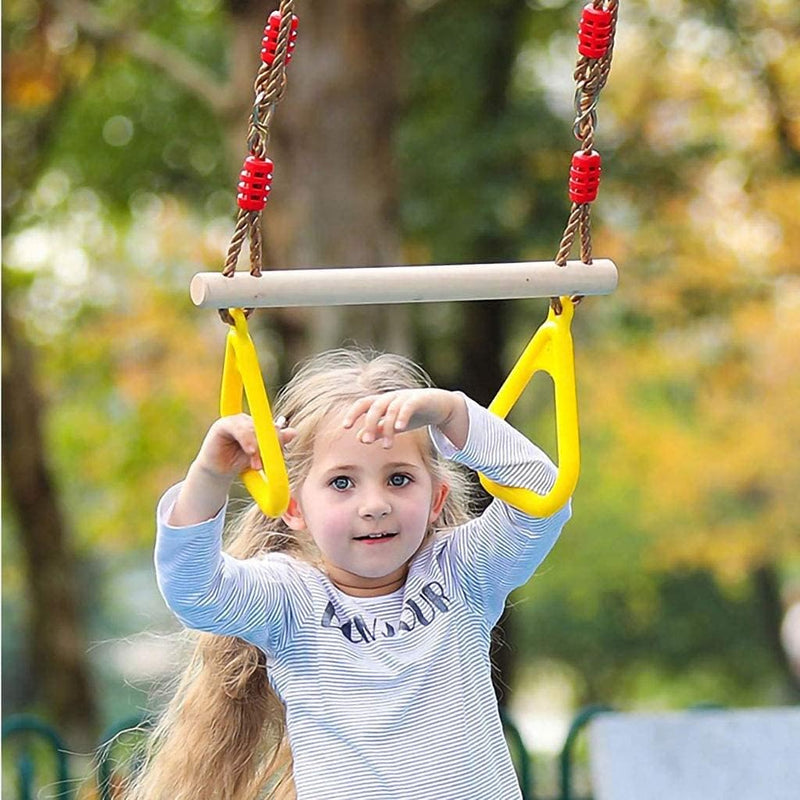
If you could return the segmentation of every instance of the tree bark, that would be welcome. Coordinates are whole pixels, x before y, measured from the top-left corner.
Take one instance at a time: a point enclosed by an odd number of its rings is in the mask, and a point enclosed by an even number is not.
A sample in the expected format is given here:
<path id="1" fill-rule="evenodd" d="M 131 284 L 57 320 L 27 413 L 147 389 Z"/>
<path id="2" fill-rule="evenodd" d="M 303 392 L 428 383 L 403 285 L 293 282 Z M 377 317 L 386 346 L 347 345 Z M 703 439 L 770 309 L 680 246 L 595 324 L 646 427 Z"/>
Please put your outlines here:
<path id="1" fill-rule="evenodd" d="M 484 406 L 489 404 L 505 378 L 506 368 L 502 360 L 509 318 L 505 302 L 485 301 L 476 303 L 465 303 L 459 340 L 461 344 L 461 363 L 457 386 Z M 517 50 L 513 45 L 522 29 L 521 21 L 528 10 L 526 0 L 507 0 L 492 7 L 492 26 L 487 26 L 487 35 L 491 35 L 491 45 L 486 56 L 486 78 L 478 118 L 483 120 L 502 119 L 508 110 L 508 94 Z M 515 616 L 511 607 L 507 605 L 505 613 L 492 633 L 492 661 L 495 690 L 499 701 L 507 705 L 514 679 L 516 656 L 513 648 Z M 518 256 L 514 243 L 499 235 L 484 235 L 477 238 L 474 245 L 475 261 L 489 263 L 515 260 Z"/>
<path id="2" fill-rule="evenodd" d="M 29 664 L 37 694 L 36 698 L 50 713 L 71 745 L 84 748 L 93 745 L 97 733 L 97 712 L 86 654 L 87 648 L 77 586 L 75 563 L 64 518 L 58 505 L 56 491 L 46 456 L 42 432 L 42 403 L 33 381 L 34 354 L 17 332 L 7 312 L 4 291 L 2 309 L 3 358 L 2 379 L 3 412 L 2 417 L 2 461 L 5 489 L 18 526 L 30 594 L 31 635 Z"/>
<path id="3" fill-rule="evenodd" d="M 265 215 L 267 238 L 276 265 L 283 268 L 304 267 L 384 265 L 401 263 L 392 144 L 399 94 L 398 66 L 403 4 L 397 0 L 383 0 L 379 2 L 310 0 L 303 3 L 297 51 L 289 68 L 287 93 L 274 119 L 271 148 L 276 165 L 274 190 Z M 402 307 L 351 307 L 342 309 L 324 308 L 294 312 L 309 321 L 310 333 L 307 350 L 316 351 L 348 341 L 408 353 L 407 315 Z"/>

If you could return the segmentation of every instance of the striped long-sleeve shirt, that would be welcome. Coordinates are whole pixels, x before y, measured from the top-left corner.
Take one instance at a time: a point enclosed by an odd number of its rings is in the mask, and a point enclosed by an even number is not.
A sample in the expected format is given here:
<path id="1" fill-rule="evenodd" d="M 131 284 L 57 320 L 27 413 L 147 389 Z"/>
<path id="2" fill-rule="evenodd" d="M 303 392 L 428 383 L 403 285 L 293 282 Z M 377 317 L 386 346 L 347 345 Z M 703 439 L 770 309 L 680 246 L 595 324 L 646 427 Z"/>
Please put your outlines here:
<path id="1" fill-rule="evenodd" d="M 245 639 L 265 652 L 269 679 L 285 706 L 299 800 L 513 800 L 521 796 L 504 736 L 491 679 L 490 636 L 510 591 L 526 582 L 551 548 L 571 513 L 568 505 L 547 519 L 530 517 L 495 499 L 481 516 L 460 527 L 432 536 L 413 558 L 404 587 L 389 595 L 365 598 L 350 596 L 338 590 L 322 572 L 283 553 L 239 561 L 220 551 L 224 509 L 214 518 L 198 525 L 176 528 L 166 523 L 179 488 L 173 486 L 159 502 L 156 565 L 159 585 L 168 605 L 187 627 Z M 469 433 L 465 446 L 459 451 L 437 430 L 430 431 L 436 446 L 445 456 L 482 472 L 501 484 L 525 486 L 544 494 L 552 484 L 555 470 L 545 454 L 507 424 L 468 399 Z"/>

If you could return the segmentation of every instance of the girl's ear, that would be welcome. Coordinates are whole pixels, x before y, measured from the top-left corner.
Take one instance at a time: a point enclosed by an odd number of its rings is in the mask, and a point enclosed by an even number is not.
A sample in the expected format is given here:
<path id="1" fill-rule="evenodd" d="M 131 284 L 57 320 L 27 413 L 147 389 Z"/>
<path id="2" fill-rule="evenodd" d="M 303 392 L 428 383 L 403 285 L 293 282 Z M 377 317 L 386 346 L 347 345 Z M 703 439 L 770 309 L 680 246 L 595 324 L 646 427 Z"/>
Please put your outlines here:
<path id="1" fill-rule="evenodd" d="M 291 496 L 287 509 L 282 516 L 283 520 L 290 529 L 296 531 L 305 530 L 306 526 L 303 514 L 299 504 L 295 497 Z"/>
<path id="2" fill-rule="evenodd" d="M 429 517 L 429 524 L 433 523 L 440 515 L 450 491 L 450 486 L 442 481 L 434 491 L 432 501 L 431 509 Z"/>

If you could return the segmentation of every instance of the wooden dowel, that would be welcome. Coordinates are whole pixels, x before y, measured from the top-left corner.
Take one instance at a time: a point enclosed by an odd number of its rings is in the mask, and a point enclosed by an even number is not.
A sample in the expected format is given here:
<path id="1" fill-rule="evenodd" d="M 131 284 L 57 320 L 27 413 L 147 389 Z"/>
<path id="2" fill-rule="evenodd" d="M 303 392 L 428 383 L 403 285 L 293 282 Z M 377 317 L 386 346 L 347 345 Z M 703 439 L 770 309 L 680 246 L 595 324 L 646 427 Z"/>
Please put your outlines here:
<path id="1" fill-rule="evenodd" d="M 228 279 L 220 273 L 197 273 L 192 280 L 189 293 L 196 306 L 205 308 L 320 306 L 456 301 L 609 294 L 616 288 L 618 277 L 615 263 L 606 259 L 595 259 L 591 265 L 571 260 L 562 268 L 552 262 L 542 262 L 306 269 L 266 271 L 258 279 L 243 271 Z"/>

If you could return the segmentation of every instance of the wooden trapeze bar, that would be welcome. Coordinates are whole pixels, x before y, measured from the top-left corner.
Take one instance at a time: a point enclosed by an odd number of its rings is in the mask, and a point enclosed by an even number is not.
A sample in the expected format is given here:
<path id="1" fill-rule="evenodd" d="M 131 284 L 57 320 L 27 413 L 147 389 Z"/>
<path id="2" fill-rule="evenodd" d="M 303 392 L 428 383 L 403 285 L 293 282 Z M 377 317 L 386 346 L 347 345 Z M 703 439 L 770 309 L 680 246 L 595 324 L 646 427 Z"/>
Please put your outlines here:
<path id="1" fill-rule="evenodd" d="M 563 268 L 552 262 L 523 262 L 511 263 L 301 269 L 293 270 L 264 271 L 259 278 L 242 271 L 229 278 L 217 272 L 196 274 L 191 281 L 190 294 L 195 305 L 202 308 L 239 308 L 381 304 L 508 299 L 578 295 L 608 295 L 617 287 L 618 275 L 615 263 L 607 259 L 595 259 L 592 264 L 569 260 Z"/>

